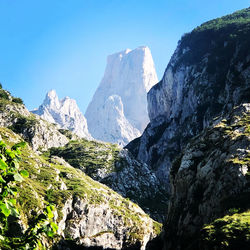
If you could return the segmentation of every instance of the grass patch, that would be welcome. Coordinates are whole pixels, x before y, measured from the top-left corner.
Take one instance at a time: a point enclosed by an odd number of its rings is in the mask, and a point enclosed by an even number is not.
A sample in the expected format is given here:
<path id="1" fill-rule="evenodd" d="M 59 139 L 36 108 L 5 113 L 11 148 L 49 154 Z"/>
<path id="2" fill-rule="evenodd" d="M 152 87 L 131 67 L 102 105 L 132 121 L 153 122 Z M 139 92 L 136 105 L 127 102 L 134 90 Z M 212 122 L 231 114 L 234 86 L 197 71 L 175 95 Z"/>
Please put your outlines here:
<path id="1" fill-rule="evenodd" d="M 118 155 L 120 150 L 116 145 L 108 143 L 101 143 L 94 141 L 90 141 L 83 139 L 75 141 L 71 141 L 63 147 L 56 148 L 52 148 L 47 151 L 42 155 L 47 159 L 52 156 L 57 156 L 61 157 L 67 161 L 71 165 L 81 170 L 88 175 L 96 180 L 100 180 L 99 173 L 103 172 L 106 174 L 116 171 L 116 162 L 121 163 L 117 165 L 119 169 L 123 167 L 123 163 L 121 159 L 120 159 Z"/>
<path id="2" fill-rule="evenodd" d="M 202 231 L 202 239 L 203 243 L 209 248 L 206 249 L 249 249 L 250 237 L 250 211 L 247 211 L 243 213 L 236 213 L 232 215 L 228 215 L 222 218 L 216 220 L 210 224 L 205 226 Z"/>

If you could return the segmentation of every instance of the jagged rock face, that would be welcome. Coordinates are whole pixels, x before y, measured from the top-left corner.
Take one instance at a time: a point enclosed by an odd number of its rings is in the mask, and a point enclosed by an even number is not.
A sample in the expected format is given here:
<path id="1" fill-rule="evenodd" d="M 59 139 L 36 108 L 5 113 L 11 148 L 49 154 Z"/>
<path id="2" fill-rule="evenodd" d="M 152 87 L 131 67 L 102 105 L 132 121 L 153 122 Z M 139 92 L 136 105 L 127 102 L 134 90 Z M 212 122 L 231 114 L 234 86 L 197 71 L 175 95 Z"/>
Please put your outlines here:
<path id="1" fill-rule="evenodd" d="M 45 120 L 51 123 L 59 124 L 62 129 L 68 129 L 79 136 L 83 138 L 90 139 L 92 138 L 88 131 L 87 123 L 86 119 L 81 112 L 78 107 L 75 100 L 68 97 L 66 97 L 60 101 L 55 91 L 56 90 L 52 90 L 47 93 L 44 101 L 42 105 L 36 110 L 31 112 L 40 116 Z"/>
<path id="2" fill-rule="evenodd" d="M 32 117 L 32 119 L 31 123 L 34 122 L 34 124 L 27 124 L 27 128 L 23 123 L 30 123 L 26 121 L 27 120 L 22 118 L 15 121 L 17 122 L 13 124 L 13 130 L 18 133 L 22 134 L 23 138 L 29 142 L 32 147 L 32 149 L 36 151 L 38 150 L 43 151 L 48 149 L 52 147 L 57 147 L 64 146 L 69 141 L 67 137 L 60 133 L 56 127 L 50 124 L 49 124 L 45 121 Z M 22 128 L 23 124 L 25 126 Z"/>
<path id="3" fill-rule="evenodd" d="M 146 94 L 152 86 L 158 82 L 151 53 L 148 47 L 140 47 L 134 50 L 126 50 L 109 56 L 107 60 L 107 64 L 104 76 L 89 105 L 85 114 L 88 121 L 89 130 L 93 137 L 100 140 L 123 144 L 124 145 L 141 134 L 149 121 L 147 110 L 147 103 Z"/>
<path id="4" fill-rule="evenodd" d="M 22 135 L 23 139 L 29 142 L 31 146 L 35 151 L 42 147 L 44 151 L 45 150 L 51 147 L 57 147 L 64 146 L 69 141 L 66 136 L 60 133 L 55 125 L 49 123 L 37 117 L 33 114 L 28 111 L 24 105 L 10 102 L 12 100 L 1 100 L 0 98 L 1 108 L 0 106 L 1 111 L 0 116 L 0 127 L 9 127 L 15 132 Z"/>
<path id="5" fill-rule="evenodd" d="M 105 198 L 105 202 L 103 201 L 101 205 L 93 205 L 77 197 L 67 200 L 62 210 L 63 218 L 59 224 L 59 229 L 58 233 L 65 237 L 76 241 L 78 245 L 86 247 L 101 247 L 104 249 L 139 249 L 144 250 L 146 243 L 156 234 L 152 231 L 153 225 L 151 218 L 144 217 L 144 213 L 138 206 L 135 212 L 135 207 L 132 206 L 127 209 L 131 209 L 132 213 L 136 212 L 139 220 L 141 220 L 141 229 L 143 229 L 140 233 L 143 235 L 141 240 L 131 242 L 129 234 L 134 232 L 128 232 L 130 228 L 134 224 L 132 220 L 124 221 L 122 220 L 120 215 L 110 206 L 110 198 L 104 196 Z M 69 249 L 62 247 L 59 245 L 59 249 Z M 122 202 L 115 204 L 123 206 Z"/>
<path id="6" fill-rule="evenodd" d="M 212 119 L 223 112 L 227 113 L 235 106 L 243 102 L 249 101 L 250 71 L 249 65 L 250 61 L 250 57 L 248 48 L 249 40 L 249 28 L 248 23 L 249 9 L 245 9 L 243 13 L 231 15 L 221 20 L 221 24 L 217 24 L 218 20 L 214 20 L 199 27 L 183 37 L 180 42 L 168 65 L 163 77 L 161 81 L 150 90 L 148 94 L 148 107 L 150 123 L 141 137 L 126 147 L 140 160 L 152 165 L 156 172 L 163 182 L 169 183 L 168 177 L 171 166 L 171 162 L 186 144 L 189 139 L 194 136 L 207 127 Z M 241 23 L 235 22 L 241 18 Z"/>
<path id="7" fill-rule="evenodd" d="M 236 208 L 240 211 L 244 211 L 250 208 L 249 198 L 250 192 L 250 181 L 249 177 L 250 171 L 250 152 L 249 148 L 250 142 L 250 132 L 249 128 L 250 114 L 250 103 L 241 106 L 235 109 L 232 114 L 225 119 L 219 119 L 215 121 L 213 126 L 209 128 L 193 139 L 189 143 L 171 169 L 171 196 L 165 231 L 165 249 L 205 249 L 200 238 L 200 231 L 204 225 L 209 223 L 218 218 L 222 217 L 232 209 Z M 221 230 L 221 234 L 226 233 Z"/>
<path id="8" fill-rule="evenodd" d="M 166 195 L 166 190 L 163 189 L 159 180 L 154 173 L 147 164 L 138 162 L 125 148 L 119 152 L 119 159 L 115 164 L 115 171 L 108 174 L 103 178 L 100 181 L 108 186 L 120 194 L 124 197 L 128 197 L 134 202 L 140 205 L 146 213 L 150 214 L 151 218 L 156 220 L 162 222 L 164 221 L 167 209 L 168 198 Z"/>

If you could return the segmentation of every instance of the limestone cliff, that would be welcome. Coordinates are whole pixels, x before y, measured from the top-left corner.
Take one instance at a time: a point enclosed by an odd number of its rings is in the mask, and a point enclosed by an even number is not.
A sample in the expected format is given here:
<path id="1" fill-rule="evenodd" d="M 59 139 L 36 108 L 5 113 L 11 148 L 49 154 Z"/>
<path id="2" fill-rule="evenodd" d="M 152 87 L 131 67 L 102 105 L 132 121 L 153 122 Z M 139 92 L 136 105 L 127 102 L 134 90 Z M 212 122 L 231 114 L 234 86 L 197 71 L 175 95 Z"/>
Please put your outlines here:
<path id="1" fill-rule="evenodd" d="M 150 119 L 150 123 L 145 130 L 142 136 L 129 144 L 127 148 L 141 161 L 151 165 L 162 182 L 169 188 L 169 172 L 172 165 L 171 162 L 175 157 L 184 147 L 190 138 L 196 135 L 209 125 L 213 118 L 221 114 L 230 112 L 233 107 L 245 102 L 249 102 L 250 90 L 250 62 L 249 45 L 250 41 L 249 30 L 249 20 L 250 10 L 249 8 L 230 15 L 205 23 L 182 37 L 167 67 L 162 80 L 151 89 L 148 94 L 148 111 Z"/>
<path id="2" fill-rule="evenodd" d="M 104 76 L 92 99 L 86 111 L 86 117 L 88 121 L 89 130 L 93 137 L 99 140 L 108 142 L 117 143 L 123 146 L 135 138 L 140 136 L 147 125 L 149 121 L 147 110 L 147 93 L 152 86 L 158 82 L 158 81 L 151 53 L 149 47 L 143 46 L 133 50 L 127 49 L 109 56 L 108 57 Z"/>

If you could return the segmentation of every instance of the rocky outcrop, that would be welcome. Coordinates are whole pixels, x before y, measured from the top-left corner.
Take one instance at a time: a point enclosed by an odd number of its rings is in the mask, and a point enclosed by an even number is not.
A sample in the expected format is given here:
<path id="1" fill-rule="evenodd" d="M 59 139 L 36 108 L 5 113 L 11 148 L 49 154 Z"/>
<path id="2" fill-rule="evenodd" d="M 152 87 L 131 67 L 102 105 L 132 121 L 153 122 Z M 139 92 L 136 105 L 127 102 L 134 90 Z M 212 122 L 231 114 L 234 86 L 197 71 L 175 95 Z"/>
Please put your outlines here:
<path id="1" fill-rule="evenodd" d="M 33 113 L 38 115 L 45 120 L 51 123 L 57 124 L 63 129 L 67 129 L 71 131 L 80 137 L 88 139 L 93 139 L 89 133 L 86 119 L 81 112 L 74 99 L 67 97 L 61 100 L 59 100 L 55 90 L 52 90 L 47 93 L 43 103 L 37 110 L 30 111 Z"/>
<path id="2" fill-rule="evenodd" d="M 42 148 L 44 150 L 45 150 L 51 147 L 57 147 L 65 145 L 69 140 L 62 134 L 58 130 L 56 126 L 45 121 L 41 119 L 33 114 L 29 112 L 23 104 L 15 103 L 12 102 L 11 96 L 7 99 L 0 98 L 0 107 L 1 111 L 0 116 L 0 127 L 9 127 L 15 132 L 21 135 L 25 140 L 29 142 L 31 146 L 35 151 Z"/>
<path id="3" fill-rule="evenodd" d="M 209 125 L 213 118 L 221 114 L 230 112 L 233 107 L 245 102 L 249 102 L 250 62 L 250 57 L 248 48 L 249 40 L 249 9 L 244 10 L 222 18 L 213 20 L 202 25 L 182 37 L 175 52 L 172 57 L 163 76 L 162 80 L 151 89 L 148 94 L 148 111 L 150 119 L 150 123 L 145 130 L 142 136 L 129 144 L 127 147 L 139 160 L 147 163 L 155 170 L 156 174 L 169 189 L 169 172 L 172 165 L 172 161 L 175 157 L 184 147 L 190 138 L 196 135 Z"/>
<path id="4" fill-rule="evenodd" d="M 208 224 L 221 217 L 234 211 L 234 213 L 245 211 L 250 208 L 249 198 L 250 192 L 250 157 L 250 132 L 249 128 L 250 116 L 250 104 L 244 104 L 234 110 L 232 114 L 227 116 L 225 120 L 221 118 L 214 121 L 214 125 L 208 128 L 198 136 L 192 139 L 179 157 L 175 162 L 171 170 L 171 196 L 168 214 L 165 227 L 165 249 L 204 249 L 204 239 L 211 237 L 215 230 L 209 234 L 202 238 L 200 233 L 205 224 Z M 230 241 L 234 234 L 238 230 L 237 235 L 241 236 L 239 224 L 225 239 L 225 242 Z M 209 242 L 207 241 L 205 245 L 211 247 L 208 249 L 214 249 L 215 242 Z M 228 231 L 220 230 L 220 237 Z M 244 238 L 238 238 L 240 247 L 240 242 Z"/>
<path id="5" fill-rule="evenodd" d="M 133 50 L 129 49 L 109 56 L 107 60 L 107 64 L 104 76 L 89 105 L 85 114 L 88 121 L 89 131 L 94 138 L 104 141 L 118 143 L 123 146 L 136 137 L 140 136 L 149 121 L 147 110 L 147 102 L 146 95 L 150 88 L 158 82 L 151 53 L 148 47 L 140 47 Z"/>
<path id="6" fill-rule="evenodd" d="M 80 199 L 79 197 L 75 197 L 66 201 L 62 210 L 63 218 L 59 224 L 59 234 L 63 235 L 64 238 L 69 238 L 76 241 L 77 245 L 86 247 L 101 247 L 104 249 L 127 249 L 131 248 L 138 249 L 144 249 L 147 242 L 155 236 L 155 232 L 153 232 L 153 222 L 149 217 L 145 217 L 143 211 L 138 207 L 132 206 L 129 202 L 125 203 L 121 200 L 113 204 L 113 198 L 117 199 L 117 196 L 107 196 L 103 195 L 104 198 L 101 205 L 94 205 L 85 200 Z M 128 218 L 122 221 L 121 214 L 117 213 L 116 209 L 120 207 L 123 211 L 123 206 L 127 206 L 128 211 L 131 211 L 137 218 L 141 222 L 140 229 L 132 227 L 137 227 L 132 219 Z M 137 233 L 138 239 L 132 236 L 136 236 Z M 111 207 L 114 205 L 117 208 Z"/>
<path id="7" fill-rule="evenodd" d="M 115 163 L 115 170 L 102 179 L 101 182 L 105 184 L 120 194 L 124 197 L 128 197 L 130 199 L 134 202 L 140 205 L 146 213 L 150 214 L 151 218 L 152 218 L 158 221 L 163 222 L 165 218 L 167 207 L 168 199 L 166 190 L 162 186 L 154 173 L 147 164 L 138 162 L 125 148 L 119 152 L 118 159 Z"/>

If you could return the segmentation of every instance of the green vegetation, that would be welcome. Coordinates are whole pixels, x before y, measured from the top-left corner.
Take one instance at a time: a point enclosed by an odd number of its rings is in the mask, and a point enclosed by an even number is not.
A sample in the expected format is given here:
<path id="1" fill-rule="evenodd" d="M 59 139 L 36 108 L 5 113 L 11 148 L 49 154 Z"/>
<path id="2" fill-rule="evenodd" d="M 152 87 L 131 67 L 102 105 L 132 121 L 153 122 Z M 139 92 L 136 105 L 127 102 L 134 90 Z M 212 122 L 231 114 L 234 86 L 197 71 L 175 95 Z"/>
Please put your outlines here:
<path id="1" fill-rule="evenodd" d="M 20 98 L 15 97 L 11 96 L 11 94 L 7 91 L 3 89 L 2 90 L 2 86 L 0 83 L 0 107 L 4 105 L 5 103 L 5 105 L 10 103 L 14 103 L 23 104 L 23 100 Z"/>
<path id="2" fill-rule="evenodd" d="M 154 231 L 155 231 L 157 235 L 161 235 L 160 234 L 162 230 L 162 224 L 154 221 L 153 223 Z"/>
<path id="3" fill-rule="evenodd" d="M 6 144 L 0 141 L 0 191 L 1 189 L 0 196 L 0 219 L 1 223 L 0 226 L 0 230 L 1 240 L 4 240 L 4 237 L 3 237 L 8 229 L 8 217 L 11 215 L 15 217 L 19 216 L 19 213 L 16 207 L 16 201 L 15 197 L 17 194 L 16 182 L 19 181 L 19 182 L 23 180 L 23 176 L 28 177 L 28 172 L 24 170 L 19 171 L 19 156 L 20 152 L 19 147 L 23 146 L 25 143 L 20 143 L 14 146 L 13 146 L 11 150 L 6 147 Z"/>
<path id="4" fill-rule="evenodd" d="M 27 170 L 19 170 L 19 166 L 20 156 L 21 153 L 20 148 L 23 148 L 26 144 L 23 142 L 13 145 L 11 149 L 8 149 L 6 144 L 0 141 L 0 209 L 0 247 L 4 249 L 42 249 L 43 247 L 41 241 L 42 234 L 45 233 L 49 237 L 53 237 L 58 229 L 57 225 L 53 221 L 54 213 L 53 215 L 54 206 L 48 204 L 45 209 L 43 213 L 39 214 L 29 225 L 28 229 L 22 235 L 18 236 L 11 236 L 10 228 L 10 224 L 9 217 L 14 217 L 12 218 L 18 219 L 20 216 L 19 212 L 17 208 L 17 203 L 15 198 L 19 191 L 17 187 L 16 182 L 22 182 L 24 177 L 26 178 L 30 176 Z"/>
<path id="5" fill-rule="evenodd" d="M 65 129 L 59 129 L 59 132 L 64 135 L 70 140 L 75 140 L 75 138 L 80 139 L 77 135 L 72 133 L 72 131 Z"/>
<path id="6" fill-rule="evenodd" d="M 224 134 L 229 136 L 234 140 L 241 136 L 250 136 L 250 117 L 249 113 L 245 113 L 242 117 L 235 116 L 234 119 L 234 121 L 223 119 L 216 127 L 220 128 L 222 129 Z"/>
<path id="7" fill-rule="evenodd" d="M 12 102 L 22 104 L 24 104 L 22 99 L 20 98 L 16 98 L 15 96 L 12 100 Z"/>
<path id="8" fill-rule="evenodd" d="M 236 213 L 232 215 L 228 215 L 222 218 L 216 220 L 210 224 L 205 226 L 202 231 L 202 243 L 209 249 L 249 249 L 250 239 L 250 211 L 247 211 L 243 213 Z"/>
<path id="9" fill-rule="evenodd" d="M 116 171 L 116 162 L 122 162 L 118 155 L 120 150 L 115 144 L 105 143 L 101 143 L 94 141 L 90 141 L 83 139 L 76 141 L 71 141 L 63 147 L 55 148 L 51 148 L 49 151 L 44 153 L 44 157 L 47 158 L 54 155 L 64 158 L 68 163 L 76 168 L 80 169 L 88 175 L 93 178 L 98 180 L 98 171 L 102 171 L 102 170 L 106 173 L 110 173 Z M 117 166 L 122 166 L 122 164 L 118 164 Z"/>
<path id="10" fill-rule="evenodd" d="M 2 99 L 9 100 L 10 98 L 9 94 L 7 93 L 8 92 L 2 89 L 0 89 L 0 98 Z"/>
<path id="11" fill-rule="evenodd" d="M 250 8 L 247 8 L 242 10 L 232 13 L 234 14 L 227 15 L 220 18 L 215 19 L 207 22 L 198 27 L 193 31 L 197 32 L 201 32 L 205 30 L 214 29 L 218 30 L 229 25 L 231 25 L 233 24 L 237 26 L 240 25 L 245 24 L 249 25 L 250 19 Z"/>
<path id="12" fill-rule="evenodd" d="M 189 51 L 181 55 L 182 51 L 180 51 L 180 56 L 183 63 L 190 64 L 198 64 L 201 60 L 205 53 L 211 52 L 208 58 L 209 59 L 208 64 L 209 65 L 208 70 L 211 73 L 215 72 L 216 69 L 223 69 L 223 63 L 229 64 L 226 60 L 231 59 L 230 57 L 234 51 L 236 44 L 240 43 L 244 50 L 237 56 L 244 57 L 247 55 L 246 50 L 249 43 L 250 17 L 250 8 L 247 8 L 229 15 L 219 18 L 213 20 L 205 23 L 195 29 L 191 33 L 185 34 L 181 40 L 181 48 L 189 48 Z"/>
<path id="13" fill-rule="evenodd" d="M 15 114 L 16 116 L 16 121 L 11 127 L 10 125 L 10 129 L 16 133 L 21 133 L 24 129 L 28 129 L 34 126 L 37 122 L 35 115 L 31 114 L 31 115 L 27 117 L 19 114 Z"/>

